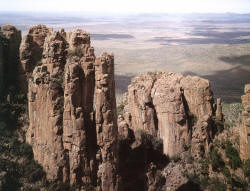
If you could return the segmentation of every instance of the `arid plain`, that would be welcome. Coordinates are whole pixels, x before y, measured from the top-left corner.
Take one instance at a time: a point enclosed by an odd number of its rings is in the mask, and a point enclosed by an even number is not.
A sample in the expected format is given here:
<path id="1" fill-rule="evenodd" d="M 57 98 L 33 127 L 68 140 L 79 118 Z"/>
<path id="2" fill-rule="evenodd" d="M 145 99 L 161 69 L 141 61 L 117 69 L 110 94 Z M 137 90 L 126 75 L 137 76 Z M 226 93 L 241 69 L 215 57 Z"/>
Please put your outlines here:
<path id="1" fill-rule="evenodd" d="M 192 14 L 172 15 L 165 14 L 115 15 L 92 15 L 76 13 L 58 14 L 13 13 L 2 12 L 0 15 L 0 25 L 7 24 L 12 24 L 16 26 L 25 34 L 30 26 L 41 24 L 57 29 L 64 28 L 66 31 L 79 28 L 85 30 L 91 34 L 92 44 L 98 57 L 102 51 L 112 52 L 115 56 L 116 90 L 118 99 L 121 99 L 121 95 L 126 91 L 132 77 L 142 73 L 166 70 L 170 70 L 188 75 L 188 74 L 201 76 L 210 80 L 215 97 L 221 97 L 224 103 L 239 102 L 240 97 L 243 93 L 244 84 L 250 83 L 250 14 Z"/>

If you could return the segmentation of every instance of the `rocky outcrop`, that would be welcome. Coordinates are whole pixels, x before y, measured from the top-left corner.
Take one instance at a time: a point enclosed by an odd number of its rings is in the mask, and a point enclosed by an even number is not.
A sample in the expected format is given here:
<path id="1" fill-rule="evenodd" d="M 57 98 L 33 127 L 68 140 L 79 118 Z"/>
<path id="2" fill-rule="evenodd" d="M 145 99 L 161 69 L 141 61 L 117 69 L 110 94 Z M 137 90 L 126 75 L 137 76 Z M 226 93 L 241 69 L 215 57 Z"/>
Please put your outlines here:
<path id="1" fill-rule="evenodd" d="M 219 121 L 223 121 L 222 104 L 221 106 L 221 98 L 219 98 L 217 99 L 216 110 L 216 117 Z"/>
<path id="2" fill-rule="evenodd" d="M 180 83 L 182 76 L 179 74 L 174 74 L 170 72 L 166 72 L 161 74 L 157 79 L 152 90 L 151 95 L 153 100 L 153 104 L 156 110 L 158 125 L 159 137 L 163 139 L 164 153 L 171 157 L 183 151 L 183 144 L 190 144 L 190 138 L 191 132 L 189 129 L 186 112 L 185 113 L 184 101 L 182 95 Z"/>
<path id="3" fill-rule="evenodd" d="M 99 187 L 98 190 L 107 191 L 113 191 L 118 190 L 119 182 L 119 176 L 118 178 L 116 163 L 117 165 L 117 136 L 118 130 L 117 123 L 116 106 L 115 93 L 114 70 L 114 56 L 104 53 L 101 57 L 97 58 L 95 65 L 96 88 L 95 93 L 96 98 L 95 102 L 96 114 L 96 131 L 97 135 L 98 155 L 97 159 L 99 164 L 98 175 L 98 183 Z"/>
<path id="4" fill-rule="evenodd" d="M 8 83 L 8 85 L 16 83 L 16 77 L 18 73 L 19 59 L 19 48 L 21 41 L 21 31 L 16 29 L 14 26 L 10 25 L 4 25 L 3 27 L 2 25 L 0 32 L 2 37 L 0 37 L 0 65 L 0 71 L 2 71 L 2 74 L 0 74 L 0 83 L 7 85 Z M 0 84 L 0 88 L 1 90 L 1 86 Z"/>
<path id="5" fill-rule="evenodd" d="M 51 180 L 68 182 L 83 190 L 90 190 L 96 188 L 101 191 L 114 191 L 118 189 L 117 162 L 117 123 L 115 93 L 114 76 L 114 56 L 105 53 L 95 61 L 94 49 L 90 46 L 90 35 L 82 30 L 77 30 L 66 33 L 62 30 L 59 32 L 54 32 L 43 26 L 39 26 L 29 30 L 31 35 L 35 29 L 36 38 L 41 46 L 44 43 L 42 50 L 42 62 L 40 66 L 31 65 L 33 60 L 39 60 L 38 49 L 36 57 L 30 56 L 23 56 L 23 66 L 30 66 L 25 72 L 26 78 L 30 75 L 28 96 L 30 125 L 26 135 L 27 142 L 31 144 L 34 152 L 34 157 L 43 167 L 47 174 L 47 178 Z M 26 49 L 22 49 L 22 54 L 34 54 L 27 44 Z M 35 66 L 32 75 L 28 73 Z M 46 36 L 45 40 L 42 39 Z"/>
<path id="6" fill-rule="evenodd" d="M 29 119 L 30 121 L 29 128 L 26 134 L 26 141 L 32 145 L 34 154 L 34 158 L 42 165 L 47 174 L 48 179 L 53 180 L 62 180 L 66 175 L 66 163 L 64 153 L 63 142 L 62 138 L 63 132 L 63 109 L 64 97 L 62 85 L 59 78 L 63 79 L 62 74 L 66 63 L 67 43 L 59 32 L 54 32 L 47 37 L 44 47 L 42 65 L 35 67 L 31 78 L 29 82 L 29 91 L 28 95 L 29 107 Z"/>
<path id="7" fill-rule="evenodd" d="M 23 40 L 20 50 L 21 32 L 11 26 L 5 26 L 0 30 L 6 40 L 6 45 L 0 44 L 0 70 L 4 67 L 4 73 L 0 74 L 0 90 L 4 86 L 3 76 L 7 70 L 16 77 L 18 67 L 21 86 L 28 95 L 29 118 L 30 122 L 26 135 L 26 141 L 33 146 L 34 157 L 43 167 L 49 180 L 70 183 L 80 190 L 117 191 L 121 189 L 121 177 L 130 181 L 126 188 L 131 188 L 134 180 L 140 180 L 140 184 L 137 188 L 144 188 L 152 191 L 161 189 L 164 183 L 169 188 L 177 189 L 179 185 L 188 183 L 184 176 L 179 176 L 183 167 L 171 161 L 169 166 L 170 172 L 161 171 L 167 164 L 166 154 L 173 159 L 179 155 L 190 154 L 189 158 L 199 158 L 208 152 L 215 132 L 214 125 L 214 120 L 224 121 L 221 109 L 221 100 L 217 99 L 217 109 L 213 108 L 213 97 L 209 81 L 198 77 L 185 76 L 168 71 L 146 74 L 140 76 L 133 79 L 124 100 L 125 106 L 123 115 L 117 119 L 115 93 L 114 70 L 114 56 L 106 53 L 96 59 L 90 43 L 90 35 L 82 30 L 76 30 L 71 32 L 55 31 L 40 25 L 31 28 Z M 247 84 L 245 91 L 246 95 L 242 96 L 242 101 L 245 109 L 241 117 L 241 149 L 243 158 L 249 158 L 249 98 L 250 88 Z M 123 160 L 123 164 L 119 166 L 118 159 Z M 13 77 L 8 77 L 8 81 L 14 81 Z M 162 182 L 162 178 L 170 181 L 166 183 Z M 162 142 L 159 138 L 163 139 L 163 156 L 162 151 Z M 128 167 L 131 172 L 133 176 L 127 172 Z M 5 63 L 9 64 L 5 68 Z"/>
<path id="8" fill-rule="evenodd" d="M 167 71 L 160 73 L 151 73 L 146 75 L 142 75 L 133 79 L 131 84 L 128 89 L 128 93 L 127 97 L 128 103 L 125 107 L 125 112 L 130 113 L 131 115 L 131 122 L 133 130 L 135 131 L 139 129 L 144 130 L 163 139 L 164 147 L 164 152 L 166 155 L 173 156 L 183 151 L 185 145 L 194 144 L 202 144 L 204 150 L 208 151 L 208 146 L 211 141 L 212 132 L 212 127 L 210 120 L 214 114 L 213 101 L 213 95 L 211 91 L 209 81 L 198 77 L 189 76 L 185 77 L 180 74 L 177 74 Z"/>
<path id="9" fill-rule="evenodd" d="M 45 40 L 45 39 L 50 32 L 52 32 L 52 29 L 48 29 L 46 26 L 42 25 L 38 25 L 30 28 L 27 35 L 23 37 L 20 48 L 20 60 L 21 64 L 19 68 L 20 86 L 21 87 L 23 91 L 27 92 L 28 90 L 28 81 L 31 76 L 35 66 L 40 65 L 42 64 L 42 60 L 43 48 Z"/>
<path id="10" fill-rule="evenodd" d="M 130 106 L 124 109 L 131 114 L 132 121 L 131 121 L 134 131 L 141 129 L 146 131 L 153 135 L 157 136 L 157 121 L 155 116 L 156 114 L 155 110 L 152 103 L 151 91 L 156 80 L 156 76 L 154 75 L 141 75 L 143 76 L 133 78 L 131 84 L 128 88 L 128 92 L 127 101 L 129 105 L 127 106 Z"/>
<path id="11" fill-rule="evenodd" d="M 240 155 L 242 159 L 247 160 L 245 159 L 250 159 L 250 84 L 246 84 L 248 85 L 245 85 L 245 96 L 244 94 L 241 98 L 242 100 L 243 110 L 240 116 L 240 126 L 239 124 L 240 130 Z"/>
<path id="12" fill-rule="evenodd" d="M 84 185 L 85 187 L 88 185 L 96 185 L 96 175 L 97 171 L 96 164 L 96 152 L 97 148 L 93 109 L 93 101 L 95 85 L 95 81 L 94 64 L 95 58 L 93 49 L 90 45 L 90 36 L 81 30 L 70 32 L 68 39 L 69 45 L 69 51 L 71 54 L 68 59 L 65 69 L 64 92 L 64 102 L 63 125 L 63 143 L 68 163 L 69 173 L 69 179 L 71 184 Z"/>

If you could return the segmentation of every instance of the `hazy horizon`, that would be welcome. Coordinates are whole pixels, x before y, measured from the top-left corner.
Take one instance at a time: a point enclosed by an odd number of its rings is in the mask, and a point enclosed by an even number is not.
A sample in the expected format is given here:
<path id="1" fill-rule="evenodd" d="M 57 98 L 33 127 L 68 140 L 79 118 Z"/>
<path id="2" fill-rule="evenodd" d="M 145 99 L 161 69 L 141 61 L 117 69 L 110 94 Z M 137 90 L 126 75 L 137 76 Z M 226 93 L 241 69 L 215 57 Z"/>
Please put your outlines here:
<path id="1" fill-rule="evenodd" d="M 203 1 L 195 0 L 177 0 L 173 1 L 169 0 L 150 0 L 146 1 L 136 0 L 129 0 L 125 1 L 111 0 L 100 1 L 96 0 L 89 1 L 73 0 L 69 1 L 65 0 L 36 0 L 35 2 L 32 0 L 9 0 L 1 2 L 0 11 L 23 12 L 35 12 L 66 13 L 70 13 L 105 14 L 127 14 L 150 13 L 190 13 L 238 13 L 242 14 L 246 13 L 250 13 L 250 2 L 247 0 L 201 0 Z"/>

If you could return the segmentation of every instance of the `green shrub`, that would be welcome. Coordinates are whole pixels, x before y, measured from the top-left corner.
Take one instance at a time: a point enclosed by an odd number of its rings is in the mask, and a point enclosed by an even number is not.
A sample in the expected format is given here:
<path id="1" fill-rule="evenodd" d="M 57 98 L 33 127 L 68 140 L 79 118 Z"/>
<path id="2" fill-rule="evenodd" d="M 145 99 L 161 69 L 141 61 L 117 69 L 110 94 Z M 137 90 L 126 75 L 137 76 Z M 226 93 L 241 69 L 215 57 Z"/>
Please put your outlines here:
<path id="1" fill-rule="evenodd" d="M 242 162 L 239 155 L 238 151 L 234 148 L 231 142 L 227 141 L 225 144 L 225 148 L 226 156 L 229 160 L 229 163 L 230 167 L 234 169 L 234 170 L 242 166 Z"/>
<path id="2" fill-rule="evenodd" d="M 222 113 L 224 114 L 225 124 L 227 124 L 228 127 L 232 127 L 233 126 L 237 123 L 239 116 L 239 115 L 241 112 L 243 108 L 242 104 L 240 103 L 232 103 L 230 104 L 222 103 Z"/>
<path id="3" fill-rule="evenodd" d="M 215 117 L 214 119 L 213 117 L 214 123 L 214 129 L 216 129 L 216 132 L 222 132 L 224 129 L 224 122 L 220 120 Z"/>
<path id="4" fill-rule="evenodd" d="M 29 161 L 31 160 L 25 160 L 22 164 L 22 172 L 24 177 L 27 178 L 30 183 L 33 183 L 38 181 L 45 177 L 45 172 L 44 172 L 42 167 L 37 163 L 33 160 Z"/>
<path id="5" fill-rule="evenodd" d="M 48 183 L 47 187 L 47 191 L 75 191 L 76 189 L 76 187 L 75 186 L 71 186 L 67 183 L 51 182 L 49 183 Z"/>
<path id="6" fill-rule="evenodd" d="M 228 168 L 227 167 L 223 168 L 223 171 L 222 172 L 224 176 L 228 179 L 231 178 L 231 174 Z"/>
<path id="7" fill-rule="evenodd" d="M 156 75 L 160 72 L 156 71 L 148 71 L 147 74 L 150 75 Z"/>
<path id="8" fill-rule="evenodd" d="M 175 163 L 181 160 L 181 159 L 180 155 L 177 154 L 175 155 L 172 157 L 171 156 L 171 160 L 175 162 Z"/>
<path id="9" fill-rule="evenodd" d="M 248 189 L 248 183 L 244 180 L 240 178 L 241 177 L 235 175 L 234 173 L 232 176 L 231 182 L 232 190 L 236 190 L 236 188 L 237 188 L 242 191 L 247 191 Z"/>
<path id="10" fill-rule="evenodd" d="M 200 176 L 199 174 L 193 173 L 184 173 L 184 175 L 189 181 L 190 182 L 200 185 L 203 189 L 206 189 L 209 185 L 210 184 L 209 179 L 208 177 Z"/>
<path id="11" fill-rule="evenodd" d="M 186 159 L 188 164 L 192 164 L 194 161 L 194 159 L 191 153 L 189 151 L 187 155 L 186 154 Z"/>
<path id="12" fill-rule="evenodd" d="M 125 106 L 122 102 L 121 104 L 117 106 L 117 115 L 122 115 L 123 113 L 124 108 Z"/>
<path id="13" fill-rule="evenodd" d="M 217 178 L 214 178 L 210 180 L 210 184 L 209 186 L 211 191 L 226 191 L 227 189 L 227 185 L 221 181 Z"/>
<path id="14" fill-rule="evenodd" d="M 19 155 L 21 156 L 25 156 L 27 159 L 32 160 L 33 158 L 33 152 L 32 148 L 29 144 L 25 143 L 21 143 L 19 146 Z"/>
<path id="15" fill-rule="evenodd" d="M 184 140 L 182 144 L 184 150 L 187 151 L 189 150 L 191 146 L 186 144 L 186 142 Z"/>
<path id="16" fill-rule="evenodd" d="M 151 135 L 145 131 L 143 130 L 139 130 L 135 131 L 135 136 L 137 140 L 140 140 L 141 144 L 145 147 L 151 148 L 155 150 L 157 150 L 161 152 L 162 152 L 163 148 L 163 140 L 157 137 Z"/>
<path id="17" fill-rule="evenodd" d="M 68 58 L 77 57 L 82 57 L 83 53 L 83 50 L 81 48 L 77 48 L 75 49 L 71 50 L 73 49 L 68 50 Z"/>
<path id="18" fill-rule="evenodd" d="M 14 191 L 18 190 L 18 189 L 21 185 L 18 180 L 17 177 L 13 176 L 14 175 L 9 172 L 8 172 L 3 176 L 1 181 L 2 183 L 0 185 L 0 190 L 5 191 Z"/>
<path id="19" fill-rule="evenodd" d="M 212 149 L 210 153 L 209 154 L 209 159 L 211 163 L 213 171 L 217 171 L 217 172 L 221 170 L 225 165 L 225 164 L 222 158 L 220 153 L 216 150 L 218 149 Z"/>
<path id="20" fill-rule="evenodd" d="M 197 123 L 198 119 L 196 115 L 195 115 L 189 111 L 188 114 L 190 121 L 191 125 L 193 126 Z"/>
<path id="21" fill-rule="evenodd" d="M 163 140 L 160 138 L 159 138 L 152 136 L 151 142 L 154 150 L 162 151 L 163 149 Z"/>
<path id="22" fill-rule="evenodd" d="M 249 182 L 250 180 L 250 159 L 246 159 L 248 160 L 244 161 L 243 166 L 243 171 L 245 176 L 248 180 Z"/>
<path id="23" fill-rule="evenodd" d="M 209 161 L 206 159 L 202 159 L 204 160 L 200 160 L 199 162 L 201 165 L 200 170 L 200 174 L 207 177 L 209 174 Z"/>
<path id="24" fill-rule="evenodd" d="M 37 186 L 26 185 L 23 189 L 23 191 L 40 191 L 41 189 Z"/>
<path id="25" fill-rule="evenodd" d="M 0 171 L 10 172 L 8 173 L 12 174 L 16 174 L 18 176 L 19 173 L 17 172 L 19 172 L 18 169 L 19 168 L 17 164 L 16 163 L 11 161 L 7 159 L 5 159 L 1 157 L 0 158 Z"/>

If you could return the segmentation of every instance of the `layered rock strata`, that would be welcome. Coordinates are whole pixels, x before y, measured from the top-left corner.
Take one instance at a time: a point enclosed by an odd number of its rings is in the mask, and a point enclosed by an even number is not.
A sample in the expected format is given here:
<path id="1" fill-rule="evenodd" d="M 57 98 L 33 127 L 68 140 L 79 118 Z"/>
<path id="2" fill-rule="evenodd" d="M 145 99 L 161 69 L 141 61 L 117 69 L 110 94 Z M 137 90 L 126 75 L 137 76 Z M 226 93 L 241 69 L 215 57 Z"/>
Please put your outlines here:
<path id="1" fill-rule="evenodd" d="M 240 131 L 239 129 L 240 135 L 240 154 L 241 158 L 245 160 L 250 159 L 250 84 L 246 84 L 248 85 L 245 85 L 245 96 L 244 94 L 241 98 L 242 100 L 243 110 L 240 116 L 240 126 L 239 124 Z"/>
<path id="2" fill-rule="evenodd" d="M 128 94 L 126 99 L 128 103 L 125 107 L 125 112 L 131 114 L 131 121 L 132 127 L 135 131 L 139 129 L 147 131 L 149 134 L 156 135 L 163 139 L 164 149 L 165 154 L 171 157 L 183 151 L 184 147 L 192 143 L 201 146 L 207 151 L 212 138 L 212 126 L 209 121 L 214 114 L 213 101 L 213 95 L 211 91 L 209 81 L 198 77 L 193 77 L 189 76 L 185 77 L 180 74 L 177 74 L 167 71 L 165 72 L 142 75 L 133 79 L 131 84 L 128 88 Z M 198 150 L 195 147 L 195 152 Z"/>

